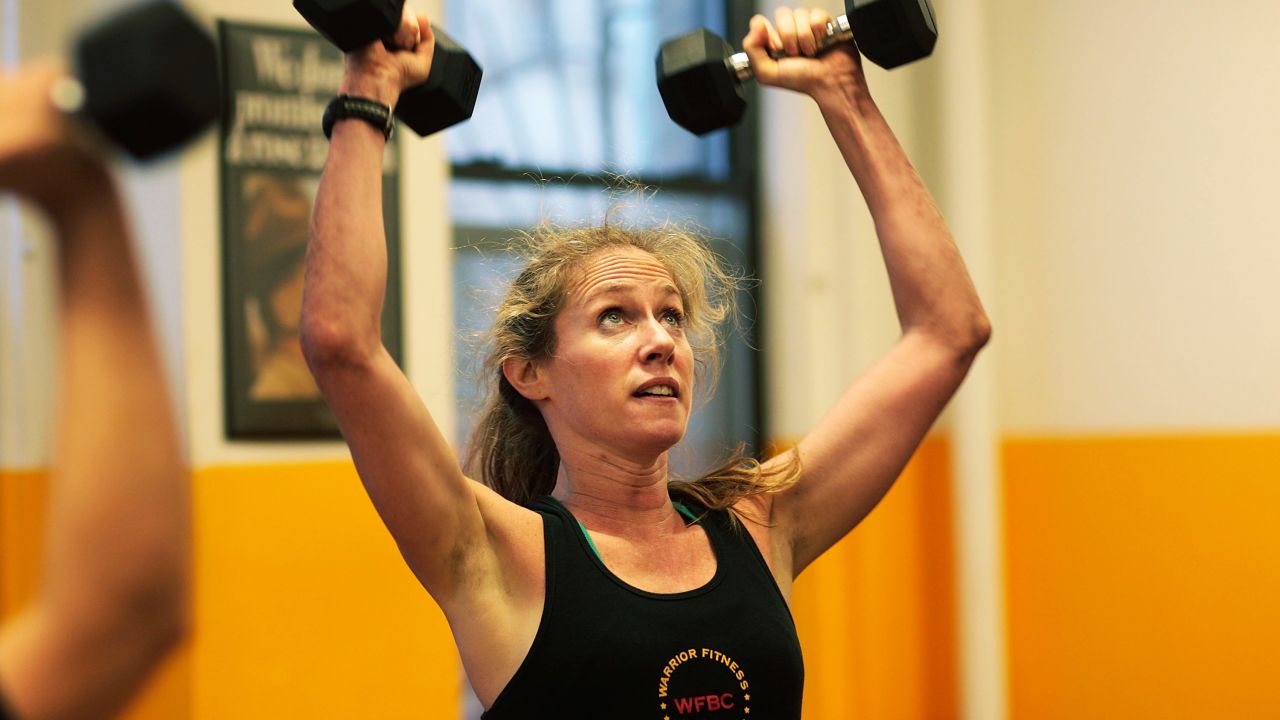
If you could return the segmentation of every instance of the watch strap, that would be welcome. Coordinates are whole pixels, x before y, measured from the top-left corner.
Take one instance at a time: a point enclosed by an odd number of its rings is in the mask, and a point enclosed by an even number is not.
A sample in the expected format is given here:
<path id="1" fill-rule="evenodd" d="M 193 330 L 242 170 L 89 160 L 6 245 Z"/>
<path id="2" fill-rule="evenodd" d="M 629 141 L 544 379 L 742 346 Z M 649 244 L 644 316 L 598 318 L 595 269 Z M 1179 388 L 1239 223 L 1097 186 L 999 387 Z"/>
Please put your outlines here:
<path id="1" fill-rule="evenodd" d="M 322 121 L 322 128 L 326 138 L 330 138 L 336 121 L 349 118 L 358 119 L 368 123 L 382 132 L 385 139 L 390 139 L 395 125 L 394 115 L 390 107 L 369 98 L 340 94 L 329 102 L 325 109 Z"/>

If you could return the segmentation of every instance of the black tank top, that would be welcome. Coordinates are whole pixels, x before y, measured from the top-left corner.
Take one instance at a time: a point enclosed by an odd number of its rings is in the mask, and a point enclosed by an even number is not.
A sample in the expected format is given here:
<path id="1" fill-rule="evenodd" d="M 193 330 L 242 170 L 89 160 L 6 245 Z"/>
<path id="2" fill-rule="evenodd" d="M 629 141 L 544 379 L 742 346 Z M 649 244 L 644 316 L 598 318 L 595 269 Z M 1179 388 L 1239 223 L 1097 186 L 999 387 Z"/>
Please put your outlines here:
<path id="1" fill-rule="evenodd" d="M 705 720 L 800 720 L 804 665 L 791 614 L 751 535 L 743 528 L 733 528 L 727 511 L 708 512 L 701 521 L 717 559 L 715 576 L 701 588 L 676 594 L 655 594 L 631 587 L 608 570 L 591 547 L 580 525 L 559 501 L 545 496 L 529 506 L 543 517 L 546 554 L 546 598 L 540 625 L 527 657 L 483 719 L 488 720 Z"/>

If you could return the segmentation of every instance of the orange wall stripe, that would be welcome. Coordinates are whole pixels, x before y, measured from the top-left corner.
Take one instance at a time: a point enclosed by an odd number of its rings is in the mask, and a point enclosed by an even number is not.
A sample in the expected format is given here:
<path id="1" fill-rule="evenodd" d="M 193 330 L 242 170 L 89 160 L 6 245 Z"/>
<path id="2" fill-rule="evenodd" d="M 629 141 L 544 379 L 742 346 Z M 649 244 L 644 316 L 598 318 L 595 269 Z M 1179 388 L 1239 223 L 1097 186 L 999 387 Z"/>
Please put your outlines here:
<path id="1" fill-rule="evenodd" d="M 392 718 L 456 716 L 460 711 L 459 672 L 451 638 L 439 612 L 408 571 L 368 501 L 350 464 L 221 468 L 195 473 L 195 636 L 157 674 L 126 715 L 127 720 L 151 720 L 338 716 Z M 5 472 L 0 473 L 0 610 L 10 615 L 30 601 L 37 589 L 48 492 L 47 472 Z"/>
<path id="2" fill-rule="evenodd" d="M 189 642 L 172 654 L 156 671 L 148 681 L 146 686 L 133 701 L 120 720 L 189 720 L 192 716 L 192 680 L 191 643 Z"/>
<path id="3" fill-rule="evenodd" d="M 1280 435 L 1014 439 L 1004 443 L 1011 708 L 1013 718 L 1159 718 L 1166 720 L 1271 716 L 1280 706 L 1280 685 L 1274 678 L 1280 631 Z"/>
<path id="4" fill-rule="evenodd" d="M 0 471 L 0 619 L 6 619 L 26 605 L 34 596 L 39 587 L 41 555 L 44 527 L 44 519 L 48 501 L 48 473 L 44 471 Z"/>
<path id="5" fill-rule="evenodd" d="M 394 719 L 459 716 L 461 677 L 452 639 L 442 614 L 408 569 L 370 503 L 350 462 L 207 469 L 196 473 L 196 616 L 198 632 L 193 649 L 196 719 L 338 717 Z"/>
<path id="6" fill-rule="evenodd" d="M 945 438 L 931 437 L 926 441 L 885 499 L 853 532 L 814 563 L 797 581 L 792 606 L 805 654 L 806 666 L 805 719 L 810 720 L 949 718 L 957 714 L 957 685 L 949 446 Z"/>
<path id="7" fill-rule="evenodd" d="M 0 471 L 0 622 L 18 612 L 34 598 L 39 588 L 43 545 L 50 488 L 48 470 L 33 471 Z M 187 654 L 185 650 L 175 653 L 156 673 L 122 716 L 122 720 L 185 720 L 189 717 L 190 671 Z"/>

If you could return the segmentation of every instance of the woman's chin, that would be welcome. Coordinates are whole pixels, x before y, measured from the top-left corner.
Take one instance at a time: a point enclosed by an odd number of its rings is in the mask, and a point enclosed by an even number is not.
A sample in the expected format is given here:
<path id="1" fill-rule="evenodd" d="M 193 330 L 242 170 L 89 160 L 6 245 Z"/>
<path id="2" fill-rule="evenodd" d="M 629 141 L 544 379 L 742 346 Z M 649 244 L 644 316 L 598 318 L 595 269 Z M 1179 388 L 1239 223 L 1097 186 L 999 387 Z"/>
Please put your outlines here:
<path id="1" fill-rule="evenodd" d="M 631 419 L 631 421 L 623 420 L 607 428 L 602 427 L 597 429 L 596 439 L 611 438 L 609 445 L 624 451 L 628 455 L 636 454 L 656 457 L 670 450 L 682 440 L 686 432 L 686 424 L 675 420 Z"/>
<path id="2" fill-rule="evenodd" d="M 669 451 L 682 440 L 685 434 L 686 428 L 683 424 L 675 424 L 667 425 L 663 424 L 648 428 L 641 434 L 643 438 L 645 446 L 652 449 L 656 453 Z"/>

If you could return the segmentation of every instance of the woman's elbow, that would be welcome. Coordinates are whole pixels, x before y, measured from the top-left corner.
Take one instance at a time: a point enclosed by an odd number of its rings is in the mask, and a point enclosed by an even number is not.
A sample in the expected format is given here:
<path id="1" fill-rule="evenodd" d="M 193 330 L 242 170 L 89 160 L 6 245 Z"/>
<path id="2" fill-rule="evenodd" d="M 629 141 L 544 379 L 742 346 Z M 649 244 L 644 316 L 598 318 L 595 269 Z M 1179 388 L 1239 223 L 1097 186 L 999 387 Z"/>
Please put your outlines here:
<path id="1" fill-rule="evenodd" d="M 161 661 L 184 642 L 191 631 L 193 622 L 189 603 L 184 595 L 180 601 L 168 604 L 147 618 L 139 621 L 138 625 L 144 636 L 149 639 L 148 645 L 150 654 L 155 662 Z"/>
<path id="2" fill-rule="evenodd" d="M 990 341 L 992 334 L 992 325 L 985 313 L 979 310 L 964 319 L 953 319 L 947 323 L 918 328 L 918 337 L 926 339 L 929 344 L 942 352 L 966 369 Z"/>
<path id="3" fill-rule="evenodd" d="M 129 663 L 140 670 L 155 666 L 185 640 L 192 626 L 189 592 L 189 579 L 185 573 L 156 573 L 154 577 L 132 580 L 128 587 L 101 587 L 98 594 L 90 601 L 81 599 L 57 609 L 53 616 L 77 638 L 83 648 L 112 647 L 126 652 L 124 656 L 134 658 Z"/>
<path id="4" fill-rule="evenodd" d="M 189 600 L 185 590 L 165 593 L 161 596 L 153 596 L 122 611 L 111 625 L 98 633 L 98 638 L 125 652 L 134 672 L 144 676 L 150 673 L 184 643 L 190 634 L 193 623 Z"/>
<path id="5" fill-rule="evenodd" d="M 162 657 L 183 641 L 189 632 L 192 624 L 190 595 L 191 581 L 190 563 L 184 552 L 157 553 L 150 577 L 137 581 L 132 591 L 120 593 L 120 611 L 125 624 L 132 626 L 141 636 L 149 639 L 149 643 L 157 657 Z"/>
<path id="6" fill-rule="evenodd" d="M 303 355 L 314 374 L 328 368 L 359 364 L 368 360 L 380 339 L 376 330 L 372 333 L 358 331 L 352 323 L 320 313 L 304 311 L 300 327 L 300 338 Z M 368 338 L 372 334 L 374 339 Z"/>
<path id="7" fill-rule="evenodd" d="M 979 311 L 973 320 L 969 330 L 967 346 L 970 355 L 975 356 L 990 343 L 993 330 L 991 321 L 985 312 Z"/>

